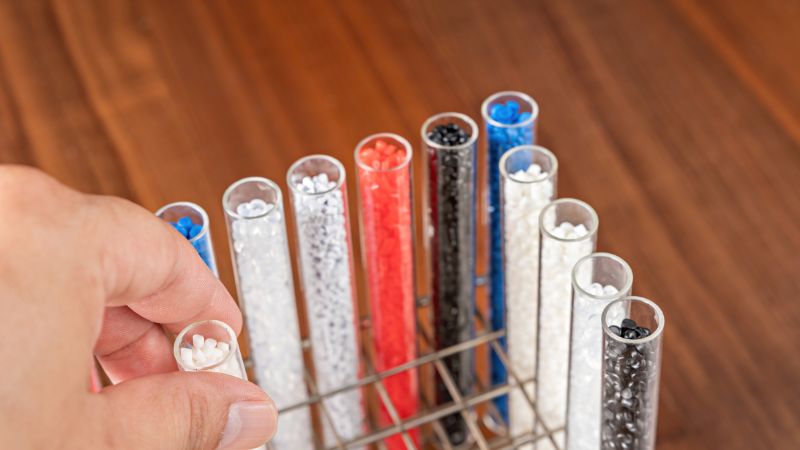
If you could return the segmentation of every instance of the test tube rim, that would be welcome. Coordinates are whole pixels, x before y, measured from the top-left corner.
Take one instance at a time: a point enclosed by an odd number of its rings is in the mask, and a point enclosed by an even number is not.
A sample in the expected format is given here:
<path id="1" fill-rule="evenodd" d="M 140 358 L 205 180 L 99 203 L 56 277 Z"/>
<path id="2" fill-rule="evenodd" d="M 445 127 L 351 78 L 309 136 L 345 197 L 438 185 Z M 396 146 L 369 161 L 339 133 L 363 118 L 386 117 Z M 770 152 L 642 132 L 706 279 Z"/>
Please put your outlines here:
<path id="1" fill-rule="evenodd" d="M 239 220 L 249 220 L 260 219 L 268 216 L 277 210 L 282 206 L 282 193 L 278 184 L 268 178 L 256 176 L 251 176 L 240 179 L 231 184 L 225 191 L 222 198 L 222 206 L 226 213 L 233 218 Z M 251 216 L 247 217 L 239 215 L 235 210 L 229 208 L 228 201 L 234 190 L 240 186 L 249 182 L 258 182 L 263 183 L 275 192 L 276 196 L 276 200 L 272 202 L 273 208 L 266 212 L 257 216 Z"/>
<path id="2" fill-rule="evenodd" d="M 397 134 L 389 132 L 379 132 L 368 136 L 359 141 L 354 151 L 354 159 L 358 168 L 368 172 L 377 173 L 389 173 L 402 170 L 408 166 L 413 157 L 413 150 L 408 140 Z M 404 146 L 406 153 L 404 160 L 399 164 L 388 169 L 377 169 L 370 167 L 362 162 L 360 156 L 360 151 L 367 142 L 381 137 L 384 137 L 392 139 Z"/>
<path id="3" fill-rule="evenodd" d="M 540 229 L 543 234 L 552 239 L 563 242 L 577 242 L 592 239 L 599 227 L 599 217 L 594 209 L 587 203 L 581 200 L 570 198 L 561 198 L 551 202 L 544 207 L 540 213 L 539 220 Z M 548 230 L 546 228 L 543 218 L 549 209 L 564 203 L 574 203 L 586 209 L 589 213 L 592 220 L 592 226 L 588 230 L 586 235 L 574 238 L 562 238 L 554 235 Z"/>
<path id="4" fill-rule="evenodd" d="M 168 209 L 179 206 L 184 206 L 196 210 L 201 217 L 202 222 L 201 227 L 201 231 L 195 236 L 187 240 L 191 243 L 194 243 L 209 234 L 209 217 L 206 211 L 196 203 L 187 201 L 180 201 L 178 202 L 173 202 L 163 206 L 156 211 L 155 215 L 163 220 L 161 216 Z"/>
<path id="5" fill-rule="evenodd" d="M 631 266 L 622 258 L 617 255 L 607 252 L 594 252 L 579 259 L 573 267 L 571 275 L 573 288 L 580 292 L 582 296 L 598 300 L 609 300 L 614 299 L 622 293 L 630 293 L 632 288 L 634 276 Z M 577 281 L 577 273 L 580 265 L 591 259 L 595 259 L 599 257 L 608 258 L 613 260 L 622 266 L 626 274 L 626 280 L 623 287 L 613 294 L 603 295 L 598 295 L 592 294 L 585 290 Z"/>
<path id="6" fill-rule="evenodd" d="M 545 147 L 533 144 L 526 144 L 511 148 L 501 156 L 498 167 L 500 172 L 503 177 L 516 183 L 527 184 L 531 184 L 538 183 L 550 180 L 556 176 L 558 169 L 558 160 L 554 153 Z M 537 151 L 543 154 L 551 160 L 551 165 L 552 167 L 545 177 L 539 178 L 532 180 L 521 180 L 515 177 L 506 170 L 505 163 L 512 154 L 522 151 L 523 150 L 528 150 Z"/>
<path id="7" fill-rule="evenodd" d="M 665 317 L 660 307 L 653 301 L 643 297 L 637 296 L 626 296 L 611 302 L 605 306 L 601 315 L 601 321 L 605 335 L 618 342 L 630 345 L 640 345 L 658 339 L 663 332 L 665 324 Z M 658 327 L 651 334 L 644 338 L 636 339 L 628 339 L 617 335 L 610 330 L 606 320 L 607 315 L 613 305 L 623 302 L 640 302 L 645 304 L 652 308 L 656 315 Z"/>
<path id="8" fill-rule="evenodd" d="M 486 98 L 482 104 L 481 109 L 482 116 L 487 123 L 494 127 L 503 128 L 519 128 L 526 127 L 536 122 L 538 119 L 540 109 L 538 103 L 529 95 L 520 91 L 509 90 L 497 92 Z M 503 96 L 514 96 L 520 98 L 531 106 L 531 117 L 525 121 L 513 124 L 505 124 L 497 121 L 492 118 L 489 112 L 489 107 L 494 101 Z"/>
<path id="9" fill-rule="evenodd" d="M 475 144 L 479 135 L 479 130 L 476 123 L 472 118 L 465 114 L 457 112 L 442 112 L 431 116 L 424 122 L 421 128 L 421 134 L 423 141 L 427 147 L 439 150 L 464 150 L 472 148 Z M 473 132 L 471 133 L 470 138 L 466 143 L 454 146 L 442 145 L 434 142 L 428 138 L 426 131 L 431 124 L 445 117 L 455 117 L 469 125 Z"/>
<path id="10" fill-rule="evenodd" d="M 295 194 L 306 197 L 313 197 L 325 195 L 340 189 L 345 182 L 346 176 L 346 172 L 343 164 L 337 159 L 331 156 L 323 154 L 312 154 L 299 159 L 292 164 L 287 171 L 286 178 L 287 185 Z M 311 193 L 300 191 L 295 185 L 292 179 L 292 174 L 301 164 L 313 159 L 319 159 L 326 160 L 334 165 L 340 176 L 333 187 L 324 191 Z"/>
<path id="11" fill-rule="evenodd" d="M 173 355 L 180 368 L 186 371 L 205 371 L 217 368 L 229 361 L 238 350 L 238 342 L 236 334 L 228 324 L 222 321 L 214 319 L 210 319 L 191 323 L 183 328 L 175 339 L 173 346 Z M 219 326 L 227 332 L 230 338 L 230 350 L 227 356 L 220 361 L 211 365 L 195 367 L 185 367 L 180 356 L 181 343 L 186 334 L 191 330 L 195 328 L 209 323 Z"/>

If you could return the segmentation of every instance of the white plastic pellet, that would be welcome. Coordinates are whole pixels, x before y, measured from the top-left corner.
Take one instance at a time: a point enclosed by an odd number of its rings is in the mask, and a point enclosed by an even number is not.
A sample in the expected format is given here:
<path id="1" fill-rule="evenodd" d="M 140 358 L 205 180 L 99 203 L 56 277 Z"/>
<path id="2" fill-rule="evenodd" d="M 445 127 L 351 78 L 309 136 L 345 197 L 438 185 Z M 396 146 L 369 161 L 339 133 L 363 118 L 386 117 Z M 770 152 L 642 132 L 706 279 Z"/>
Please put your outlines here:
<path id="1" fill-rule="evenodd" d="M 193 358 L 192 349 L 188 348 L 182 348 L 181 347 L 180 352 L 181 359 L 184 365 L 188 366 L 192 366 L 193 364 Z"/>
<path id="2" fill-rule="evenodd" d="M 192 336 L 192 342 L 193 348 L 197 349 L 198 348 L 202 348 L 204 344 L 204 337 L 200 335 L 196 334 Z"/>

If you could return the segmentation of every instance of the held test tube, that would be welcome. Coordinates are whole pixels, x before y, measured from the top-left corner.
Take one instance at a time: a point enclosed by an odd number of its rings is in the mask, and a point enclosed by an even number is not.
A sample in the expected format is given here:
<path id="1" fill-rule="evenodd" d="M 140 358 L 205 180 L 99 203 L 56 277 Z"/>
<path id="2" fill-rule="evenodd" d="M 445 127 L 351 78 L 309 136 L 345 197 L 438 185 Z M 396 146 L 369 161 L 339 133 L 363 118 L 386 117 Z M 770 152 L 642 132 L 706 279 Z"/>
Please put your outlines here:
<path id="1" fill-rule="evenodd" d="M 552 201 L 556 194 L 558 164 L 554 155 L 543 146 L 523 145 L 506 152 L 500 160 L 501 181 L 503 253 L 506 310 L 506 323 L 508 355 L 511 366 L 521 380 L 533 380 L 536 374 L 536 354 L 539 283 L 539 217 L 542 209 Z M 535 419 L 533 412 L 525 396 L 534 397 L 534 383 L 530 381 L 524 387 L 525 392 L 517 388 L 509 393 L 508 424 L 510 436 L 519 436 L 533 431 Z"/>
<path id="2" fill-rule="evenodd" d="M 301 340 L 287 239 L 283 203 L 280 189 L 275 183 L 265 178 L 251 177 L 234 182 L 224 193 L 222 202 L 225 213 L 239 302 L 246 320 L 255 380 L 272 398 L 279 409 L 306 401 L 308 397 L 304 376 L 304 366 Z M 280 414 L 277 433 L 271 442 L 274 450 L 313 450 L 312 428 L 309 408 L 305 407 Z"/>
<path id="3" fill-rule="evenodd" d="M 416 356 L 416 324 L 412 193 L 411 172 L 412 148 L 404 138 L 390 133 L 379 133 L 365 138 L 356 146 L 355 155 L 357 170 L 362 246 L 370 303 L 370 318 L 376 358 L 376 370 L 384 371 L 413 360 Z M 400 419 L 409 419 L 418 413 L 418 387 L 417 370 L 412 368 L 382 380 L 388 395 Z M 403 450 L 407 448 L 401 435 L 395 435 L 384 440 L 389 450 Z M 391 416 L 382 401 L 380 413 L 380 427 L 392 426 Z M 418 430 L 413 430 L 410 434 L 415 446 L 419 446 Z"/>
<path id="4" fill-rule="evenodd" d="M 503 246 L 501 208 L 501 184 L 500 161 L 503 155 L 514 147 L 535 144 L 539 110 L 537 103 L 528 94 L 512 91 L 494 93 L 484 101 L 481 107 L 487 151 L 488 208 L 489 224 L 490 318 L 493 331 L 504 329 L 506 325 L 505 301 L 506 302 L 504 275 Z M 507 378 L 506 367 L 492 348 L 490 352 L 491 381 L 493 385 L 504 384 Z M 508 396 L 504 395 L 495 398 L 494 403 L 504 420 L 508 421 Z M 500 347 L 505 349 L 506 338 L 502 336 L 499 340 Z"/>
<path id="5" fill-rule="evenodd" d="M 475 195 L 476 175 L 475 170 L 478 130 L 474 121 L 464 114 L 450 112 L 434 115 L 423 124 L 421 131 L 426 157 L 427 211 L 426 215 L 430 254 L 435 345 L 439 350 L 470 339 L 473 334 L 473 317 L 475 305 L 475 243 L 476 208 Z M 474 382 L 473 351 L 464 351 L 442 359 L 461 394 L 468 394 Z M 468 431 L 461 415 L 453 414 L 441 420 L 452 444 L 457 445 L 466 441 Z M 436 391 L 438 404 L 445 404 L 453 400 L 444 382 L 437 373 Z"/>
<path id="6" fill-rule="evenodd" d="M 308 318 L 317 389 L 322 394 L 358 381 L 360 374 L 359 341 L 357 328 L 358 318 L 354 286 L 352 253 L 344 167 L 338 160 L 326 155 L 312 155 L 300 159 L 290 167 L 287 176 L 297 233 L 299 264 Z M 364 416 L 361 390 L 355 389 L 326 398 L 323 402 L 323 416 L 325 444 L 327 448 L 337 443 L 337 437 L 345 442 L 362 435 Z"/>
<path id="7" fill-rule="evenodd" d="M 247 380 L 247 376 L 235 333 L 232 328 L 222 321 L 214 320 L 206 320 L 188 325 L 176 337 L 173 348 L 173 354 L 180 370 L 190 372 L 216 372 Z M 252 450 L 265 450 L 267 446 L 262 446 Z"/>
<path id="8" fill-rule="evenodd" d="M 541 240 L 539 302 L 536 399 L 540 417 L 549 430 L 566 426 L 568 388 L 572 291 L 571 277 L 573 268 L 579 259 L 594 252 L 599 221 L 596 213 L 587 203 L 573 199 L 560 199 L 549 204 L 542 211 L 540 217 Z M 536 444 L 537 450 L 556 450 L 551 440 L 539 440 Z M 564 447 L 565 433 L 561 431 L 553 435 L 560 448 Z M 538 432 L 544 427 L 539 426 Z"/>
<path id="9" fill-rule="evenodd" d="M 208 216 L 205 210 L 195 203 L 187 202 L 171 203 L 161 208 L 156 212 L 156 216 L 170 223 L 180 233 L 187 238 L 205 263 L 211 270 L 215 276 L 219 277 L 210 231 L 210 224 Z"/>

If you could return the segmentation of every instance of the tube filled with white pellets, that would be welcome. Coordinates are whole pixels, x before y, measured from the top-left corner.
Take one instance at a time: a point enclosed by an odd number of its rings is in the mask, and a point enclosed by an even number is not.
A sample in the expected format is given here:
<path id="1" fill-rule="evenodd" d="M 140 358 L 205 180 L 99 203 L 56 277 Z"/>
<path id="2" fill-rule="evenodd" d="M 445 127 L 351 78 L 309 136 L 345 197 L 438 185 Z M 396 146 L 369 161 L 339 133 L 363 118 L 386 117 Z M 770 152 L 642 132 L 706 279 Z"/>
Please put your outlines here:
<path id="1" fill-rule="evenodd" d="M 275 183 L 265 178 L 251 177 L 234 182 L 224 193 L 223 201 L 239 302 L 245 316 L 255 380 L 274 400 L 279 410 L 309 400 L 305 382 L 302 346 L 288 245 L 281 191 Z M 313 450 L 312 428 L 309 407 L 304 407 L 280 414 L 277 431 L 270 444 L 276 450 Z"/>
<path id="2" fill-rule="evenodd" d="M 533 397 L 536 362 L 537 323 L 539 286 L 539 217 L 542 209 L 556 197 L 558 163 L 553 153 L 541 146 L 523 145 L 514 148 L 505 153 L 500 160 L 502 233 L 503 241 L 502 251 L 504 270 L 506 320 L 508 355 L 512 371 L 525 383 L 524 392 L 519 388 L 510 392 L 508 414 L 510 436 L 518 436 L 532 432 L 535 420 L 533 411 L 524 395 Z M 533 444 L 527 444 L 524 448 L 532 448 Z"/>
<path id="3" fill-rule="evenodd" d="M 297 234 L 299 265 L 308 320 L 317 388 L 321 395 L 358 381 L 360 374 L 358 319 L 354 285 L 350 229 L 344 168 L 338 160 L 326 155 L 312 155 L 300 159 L 291 166 L 287 175 Z M 365 425 L 361 390 L 351 389 L 324 399 L 322 403 L 325 446 L 330 447 L 340 441 L 345 442 L 360 436 Z"/>
<path id="4" fill-rule="evenodd" d="M 541 211 L 539 223 L 541 236 L 538 334 L 536 391 L 536 401 L 541 422 L 537 424 L 537 431 L 555 430 L 565 427 L 568 407 L 568 378 L 572 293 L 571 271 L 579 259 L 594 252 L 599 221 L 596 212 L 587 204 L 579 200 L 566 198 L 552 202 Z M 537 450 L 558 450 L 550 439 L 540 439 L 536 444 Z M 565 436 L 564 431 L 557 431 L 552 435 L 559 448 L 564 448 Z"/>
<path id="5" fill-rule="evenodd" d="M 601 389 L 602 379 L 602 347 L 603 333 L 600 318 L 605 306 L 618 299 L 630 295 L 633 281 L 633 274 L 631 268 L 621 257 L 608 253 L 594 253 L 579 260 L 574 267 L 572 274 L 573 291 L 568 404 L 568 412 L 566 450 L 600 450 Z M 619 321 L 623 318 L 615 310 L 610 314 L 609 319 Z"/>
<path id="6" fill-rule="evenodd" d="M 222 321 L 214 320 L 207 320 L 190 324 L 179 333 L 174 342 L 173 351 L 174 356 L 181 371 L 194 372 L 212 372 L 224 374 L 247 380 L 247 375 L 235 333 L 231 327 Z M 253 450 L 264 450 L 267 446 L 263 446 Z"/>

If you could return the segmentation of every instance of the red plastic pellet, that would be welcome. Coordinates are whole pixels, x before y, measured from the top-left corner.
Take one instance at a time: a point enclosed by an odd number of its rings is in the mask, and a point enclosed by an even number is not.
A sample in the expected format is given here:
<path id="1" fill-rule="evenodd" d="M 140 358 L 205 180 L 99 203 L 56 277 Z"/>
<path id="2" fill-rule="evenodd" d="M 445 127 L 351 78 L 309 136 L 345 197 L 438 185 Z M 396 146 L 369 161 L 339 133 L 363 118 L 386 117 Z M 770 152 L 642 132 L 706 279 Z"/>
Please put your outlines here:
<path id="1" fill-rule="evenodd" d="M 359 150 L 359 158 L 362 164 L 374 170 L 359 169 L 359 182 L 361 202 L 363 238 L 375 349 L 377 370 L 384 371 L 413 360 L 416 356 L 416 339 L 413 236 L 411 184 L 411 164 L 403 165 L 407 157 L 405 146 L 378 139 L 371 148 L 368 144 Z M 415 416 L 418 411 L 418 377 L 416 369 L 399 373 L 384 380 L 386 390 L 401 419 L 406 419 Z M 385 440 L 389 450 L 402 450 L 407 449 L 399 433 Z M 382 402 L 380 417 L 380 426 L 391 426 L 393 422 Z M 416 429 L 408 432 L 419 447 L 419 433 Z"/>

